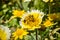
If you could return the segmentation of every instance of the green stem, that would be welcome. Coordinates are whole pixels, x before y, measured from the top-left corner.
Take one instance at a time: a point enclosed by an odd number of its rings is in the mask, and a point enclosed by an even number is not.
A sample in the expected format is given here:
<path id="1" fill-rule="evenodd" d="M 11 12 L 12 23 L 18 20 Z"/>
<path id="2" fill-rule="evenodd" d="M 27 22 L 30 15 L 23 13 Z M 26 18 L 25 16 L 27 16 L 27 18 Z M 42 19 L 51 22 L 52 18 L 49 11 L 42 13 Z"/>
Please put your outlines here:
<path id="1" fill-rule="evenodd" d="M 50 13 L 50 4 L 49 6 L 49 15 Z"/>
<path id="2" fill-rule="evenodd" d="M 17 0 L 17 2 L 21 10 L 23 10 L 23 7 L 22 0 Z"/>
<path id="3" fill-rule="evenodd" d="M 20 9 L 23 10 L 24 8 L 23 7 L 22 0 L 20 0 Z"/>
<path id="4" fill-rule="evenodd" d="M 51 5 L 50 0 L 49 1 L 49 5 L 48 3 L 49 7 L 49 15 L 51 11 Z"/>
<path id="5" fill-rule="evenodd" d="M 21 39 L 17 38 L 19 39 L 16 40 L 23 40 Z"/>
<path id="6" fill-rule="evenodd" d="M 24 40 L 24 36 L 23 39 Z"/>
<path id="7" fill-rule="evenodd" d="M 38 40 L 38 30 L 36 28 L 36 40 Z"/>

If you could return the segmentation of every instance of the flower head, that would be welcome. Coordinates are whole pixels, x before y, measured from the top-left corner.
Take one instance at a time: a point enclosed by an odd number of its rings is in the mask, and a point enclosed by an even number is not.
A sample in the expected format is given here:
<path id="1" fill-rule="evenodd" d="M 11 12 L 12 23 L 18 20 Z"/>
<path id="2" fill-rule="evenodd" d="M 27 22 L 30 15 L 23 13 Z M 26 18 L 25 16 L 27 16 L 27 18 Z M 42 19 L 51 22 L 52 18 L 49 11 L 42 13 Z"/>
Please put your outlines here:
<path id="1" fill-rule="evenodd" d="M 56 20 L 58 17 L 58 15 L 54 13 L 52 14 L 48 14 L 48 19 L 51 20 Z"/>
<path id="2" fill-rule="evenodd" d="M 54 23 L 49 20 L 47 20 L 44 22 L 44 26 L 47 27 L 54 25 L 52 24 Z"/>
<path id="3" fill-rule="evenodd" d="M 16 17 L 20 17 L 20 19 L 25 12 L 23 11 L 25 10 L 13 10 L 13 13 L 12 14 Z"/>
<path id="4" fill-rule="evenodd" d="M 39 24 L 40 25 L 41 24 L 43 16 L 44 16 L 43 12 L 41 12 L 37 10 L 31 10 L 33 11 L 29 12 L 23 16 L 20 22 L 20 24 L 23 28 L 27 28 L 29 30 L 33 30 L 37 28 L 40 28 Z"/>
<path id="5" fill-rule="evenodd" d="M 28 34 L 29 33 L 25 30 L 23 29 L 19 29 L 19 28 L 13 33 L 13 37 L 15 37 L 15 40 L 19 38 L 20 39 L 24 38 L 22 37 L 24 36 Z"/>
<path id="6" fill-rule="evenodd" d="M 11 30 L 9 30 L 9 28 L 2 25 L 0 25 L 0 40 L 9 40 L 11 35 L 10 31 L 11 32 Z"/>

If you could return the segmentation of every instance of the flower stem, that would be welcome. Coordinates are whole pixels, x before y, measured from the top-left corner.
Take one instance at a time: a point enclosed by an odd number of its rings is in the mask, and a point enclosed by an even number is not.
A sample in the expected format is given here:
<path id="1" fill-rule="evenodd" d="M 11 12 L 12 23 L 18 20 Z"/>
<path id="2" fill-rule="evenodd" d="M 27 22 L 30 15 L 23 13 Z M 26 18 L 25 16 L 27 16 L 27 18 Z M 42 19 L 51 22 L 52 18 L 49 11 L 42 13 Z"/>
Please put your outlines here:
<path id="1" fill-rule="evenodd" d="M 24 40 L 24 36 L 23 39 L 21 40 Z"/>
<path id="2" fill-rule="evenodd" d="M 51 5 L 50 0 L 49 1 L 49 5 L 48 3 L 49 7 L 49 15 L 51 11 Z"/>
<path id="3" fill-rule="evenodd" d="M 23 7 L 22 0 L 20 0 L 20 9 L 23 10 Z"/>
<path id="4" fill-rule="evenodd" d="M 50 13 L 50 4 L 49 6 L 49 15 Z"/>
<path id="5" fill-rule="evenodd" d="M 36 28 L 36 40 L 38 40 L 38 30 Z"/>

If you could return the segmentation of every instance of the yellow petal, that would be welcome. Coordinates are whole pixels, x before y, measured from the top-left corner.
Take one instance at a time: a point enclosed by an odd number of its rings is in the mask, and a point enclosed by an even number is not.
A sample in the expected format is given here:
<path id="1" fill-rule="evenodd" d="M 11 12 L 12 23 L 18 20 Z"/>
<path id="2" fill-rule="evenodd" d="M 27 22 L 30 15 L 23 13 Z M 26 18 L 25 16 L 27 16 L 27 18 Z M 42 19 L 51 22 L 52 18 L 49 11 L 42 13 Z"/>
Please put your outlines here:
<path id="1" fill-rule="evenodd" d="M 22 35 L 18 37 L 21 39 L 23 39 L 23 35 Z"/>
<path id="2" fill-rule="evenodd" d="M 16 36 L 14 40 L 17 40 L 18 38 L 18 36 Z"/>

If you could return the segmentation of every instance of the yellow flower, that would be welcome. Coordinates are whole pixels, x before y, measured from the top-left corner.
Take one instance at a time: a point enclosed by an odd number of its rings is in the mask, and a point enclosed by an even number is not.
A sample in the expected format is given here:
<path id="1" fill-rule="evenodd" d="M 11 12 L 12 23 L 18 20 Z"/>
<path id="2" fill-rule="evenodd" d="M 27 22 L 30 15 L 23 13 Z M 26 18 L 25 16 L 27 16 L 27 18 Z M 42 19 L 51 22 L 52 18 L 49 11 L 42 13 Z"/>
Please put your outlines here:
<path id="1" fill-rule="evenodd" d="M 2 30 L 0 28 L 0 40 L 7 40 L 6 37 L 6 33 Z"/>
<path id="2" fill-rule="evenodd" d="M 25 12 L 23 11 L 25 10 L 14 10 L 12 14 L 16 17 L 20 17 L 20 19 Z"/>
<path id="3" fill-rule="evenodd" d="M 47 27 L 54 25 L 52 24 L 54 23 L 49 20 L 47 20 L 44 22 L 44 26 Z"/>
<path id="4" fill-rule="evenodd" d="M 58 18 L 57 14 L 53 13 L 54 14 L 48 14 L 48 19 L 51 20 L 56 20 Z"/>
<path id="5" fill-rule="evenodd" d="M 49 0 L 42 0 L 45 2 L 49 2 Z M 53 0 L 50 0 L 50 2 L 53 2 Z"/>
<path id="6" fill-rule="evenodd" d="M 22 16 L 25 12 L 24 10 L 13 10 L 13 14 L 12 12 L 13 16 L 11 16 L 11 18 L 7 21 L 5 22 L 8 23 L 9 22 L 16 17 L 17 17 L 21 18 Z"/>
<path id="7" fill-rule="evenodd" d="M 40 28 L 39 24 L 40 25 L 41 24 L 43 16 L 44 15 L 43 12 L 39 12 L 38 10 L 31 10 L 33 11 L 29 12 L 23 16 L 20 22 L 20 26 L 21 24 L 22 28 L 25 28 L 29 30 L 33 30 L 37 28 Z"/>
<path id="8" fill-rule="evenodd" d="M 13 33 L 13 37 L 15 37 L 15 40 L 17 40 L 19 37 L 19 39 L 23 39 L 23 36 L 27 35 L 29 33 L 25 30 L 23 29 L 19 29 L 19 28 Z"/>
<path id="9" fill-rule="evenodd" d="M 11 36 L 9 28 L 6 27 L 2 25 L 0 25 L 0 40 L 9 40 L 10 38 L 10 34 Z"/>

